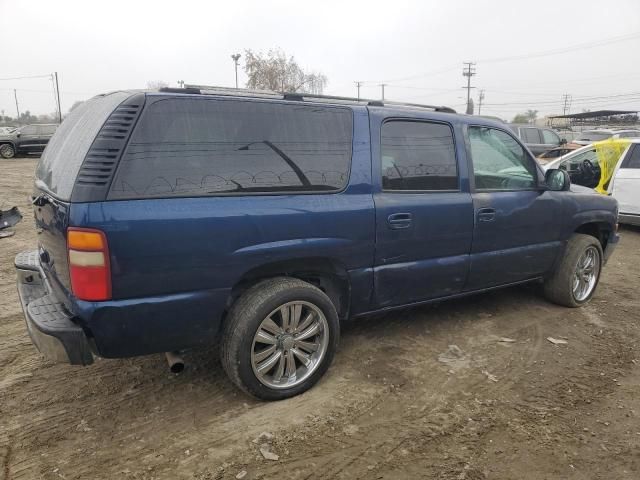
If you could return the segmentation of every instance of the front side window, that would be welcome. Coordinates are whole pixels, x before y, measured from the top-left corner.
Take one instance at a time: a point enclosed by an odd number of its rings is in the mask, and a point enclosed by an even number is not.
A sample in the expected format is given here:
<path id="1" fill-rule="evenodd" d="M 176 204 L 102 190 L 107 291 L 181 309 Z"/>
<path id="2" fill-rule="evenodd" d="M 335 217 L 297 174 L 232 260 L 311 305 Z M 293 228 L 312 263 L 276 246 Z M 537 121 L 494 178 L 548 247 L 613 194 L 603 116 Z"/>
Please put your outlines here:
<path id="1" fill-rule="evenodd" d="M 590 149 L 571 157 L 561 162 L 558 168 L 567 171 L 571 179 L 572 183 L 592 188 L 598 185 L 601 176 L 601 172 L 596 151 L 595 149 Z"/>
<path id="2" fill-rule="evenodd" d="M 313 105 L 193 98 L 170 98 L 159 100 L 146 108 L 121 160 L 108 197 L 112 199 L 187 196 L 202 196 L 229 193 L 333 192 L 343 189 L 347 185 L 350 169 L 353 122 L 350 109 Z"/>
<path id="3" fill-rule="evenodd" d="M 416 121 L 393 120 L 384 123 L 382 127 L 381 140 L 382 184 L 384 190 L 397 191 L 429 191 L 458 190 L 457 165 L 452 131 L 450 126 L 446 124 Z"/>
<path id="4" fill-rule="evenodd" d="M 510 135 L 498 129 L 486 127 L 472 126 L 468 129 L 475 184 L 475 189 L 480 190 L 512 190 L 537 188 L 537 172 L 533 161 L 516 140 Z"/>

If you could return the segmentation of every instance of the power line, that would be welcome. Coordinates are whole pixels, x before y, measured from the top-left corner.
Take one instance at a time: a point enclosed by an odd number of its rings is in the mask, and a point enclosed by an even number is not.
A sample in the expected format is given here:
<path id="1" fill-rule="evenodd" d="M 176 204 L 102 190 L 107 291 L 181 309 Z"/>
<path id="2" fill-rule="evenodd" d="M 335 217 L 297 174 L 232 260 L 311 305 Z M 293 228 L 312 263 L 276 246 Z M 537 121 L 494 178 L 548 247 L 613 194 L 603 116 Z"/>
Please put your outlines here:
<path id="1" fill-rule="evenodd" d="M 535 58 L 561 54 L 579 50 L 583 50 L 630 40 L 640 37 L 640 32 L 635 32 L 629 34 L 603 39 L 596 41 L 584 43 L 558 49 L 555 49 L 526 54 L 522 54 L 510 56 L 489 58 L 478 60 L 481 63 L 494 63 L 506 61 Z"/>
<path id="2" fill-rule="evenodd" d="M 0 78 L 0 81 L 4 81 L 19 80 L 26 79 L 45 78 L 49 78 L 52 76 L 49 74 L 45 75 L 25 76 L 18 77 L 4 78 Z"/>
<path id="3" fill-rule="evenodd" d="M 631 92 L 629 93 L 609 95 L 591 96 L 575 97 L 571 96 L 571 100 L 583 103 L 593 101 L 600 101 L 605 100 L 607 101 L 623 97 L 633 97 L 640 96 L 640 92 Z M 498 106 L 503 105 L 507 106 L 512 105 L 560 105 L 564 104 L 564 99 L 560 100 L 537 101 L 529 102 L 515 102 L 497 103 L 487 104 L 485 105 Z"/>

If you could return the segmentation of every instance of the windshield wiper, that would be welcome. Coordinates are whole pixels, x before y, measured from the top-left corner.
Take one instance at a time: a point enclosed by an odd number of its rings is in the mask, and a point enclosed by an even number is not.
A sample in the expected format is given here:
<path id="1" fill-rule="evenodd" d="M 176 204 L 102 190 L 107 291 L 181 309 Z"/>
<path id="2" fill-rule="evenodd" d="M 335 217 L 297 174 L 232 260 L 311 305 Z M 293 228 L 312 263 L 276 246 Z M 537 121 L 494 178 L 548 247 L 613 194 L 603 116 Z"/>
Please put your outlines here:
<path id="1" fill-rule="evenodd" d="M 263 143 L 273 150 L 277 154 L 285 161 L 294 172 L 302 184 L 302 185 L 306 187 L 310 187 L 311 183 L 308 178 L 304 173 L 292 159 L 276 146 L 271 142 L 267 140 L 257 142 L 253 142 L 246 145 L 238 148 L 238 150 L 249 150 L 249 146 L 256 143 Z"/>

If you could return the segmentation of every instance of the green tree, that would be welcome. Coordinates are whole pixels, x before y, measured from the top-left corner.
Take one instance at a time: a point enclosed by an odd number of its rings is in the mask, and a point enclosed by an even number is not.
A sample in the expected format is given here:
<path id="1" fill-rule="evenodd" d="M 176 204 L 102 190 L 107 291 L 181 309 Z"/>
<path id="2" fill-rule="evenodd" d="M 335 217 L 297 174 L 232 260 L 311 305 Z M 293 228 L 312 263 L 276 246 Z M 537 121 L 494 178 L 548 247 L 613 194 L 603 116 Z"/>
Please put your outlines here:
<path id="1" fill-rule="evenodd" d="M 528 123 L 528 118 L 526 114 L 520 113 L 516 115 L 515 115 L 512 121 L 512 123 Z"/>

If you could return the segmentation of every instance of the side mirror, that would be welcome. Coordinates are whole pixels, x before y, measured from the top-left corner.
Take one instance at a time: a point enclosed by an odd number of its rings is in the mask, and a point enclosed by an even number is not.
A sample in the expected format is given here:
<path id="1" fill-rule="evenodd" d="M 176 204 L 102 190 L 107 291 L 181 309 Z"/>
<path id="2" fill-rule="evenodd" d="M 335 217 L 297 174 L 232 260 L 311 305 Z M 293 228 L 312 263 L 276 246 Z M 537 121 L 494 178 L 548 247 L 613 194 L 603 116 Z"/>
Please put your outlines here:
<path id="1" fill-rule="evenodd" d="M 570 190 L 571 181 L 569 174 L 565 170 L 557 169 L 548 169 L 545 174 L 545 183 L 548 189 L 552 191 L 566 191 Z"/>

